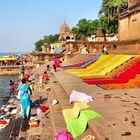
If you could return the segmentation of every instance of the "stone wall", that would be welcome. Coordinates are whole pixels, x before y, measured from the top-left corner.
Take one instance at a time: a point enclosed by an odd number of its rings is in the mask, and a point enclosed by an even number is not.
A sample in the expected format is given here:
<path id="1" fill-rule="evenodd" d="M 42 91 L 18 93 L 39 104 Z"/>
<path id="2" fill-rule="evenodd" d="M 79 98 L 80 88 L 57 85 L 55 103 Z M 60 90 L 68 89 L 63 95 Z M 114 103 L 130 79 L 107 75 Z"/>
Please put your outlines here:
<path id="1" fill-rule="evenodd" d="M 128 0 L 128 3 L 129 7 L 130 7 L 138 3 L 140 3 L 140 0 Z"/>
<path id="2" fill-rule="evenodd" d="M 129 40 L 135 40 L 140 39 L 140 31 L 139 33 L 140 27 L 140 11 L 137 12 L 132 14 L 120 19 L 119 24 L 119 39 L 120 41 Z"/>

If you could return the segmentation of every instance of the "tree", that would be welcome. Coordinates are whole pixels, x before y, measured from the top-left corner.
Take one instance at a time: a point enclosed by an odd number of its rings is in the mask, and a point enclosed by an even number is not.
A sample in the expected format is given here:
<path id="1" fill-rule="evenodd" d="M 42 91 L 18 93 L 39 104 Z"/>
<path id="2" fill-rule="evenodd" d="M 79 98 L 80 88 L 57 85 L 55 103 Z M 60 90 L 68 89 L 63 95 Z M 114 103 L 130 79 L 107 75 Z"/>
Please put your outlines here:
<path id="1" fill-rule="evenodd" d="M 38 51 L 42 51 L 42 48 L 41 47 L 44 43 L 45 42 L 41 39 L 35 43 L 35 50 Z"/>
<path id="2" fill-rule="evenodd" d="M 44 40 L 43 38 L 44 42 L 44 43 L 48 43 L 51 44 L 57 41 L 58 41 L 59 35 L 57 34 L 54 35 L 44 36 Z"/>
<path id="3" fill-rule="evenodd" d="M 87 36 L 95 35 L 97 30 L 99 27 L 99 20 L 97 19 L 95 20 L 89 20 L 89 26 L 87 34 Z"/>
<path id="4" fill-rule="evenodd" d="M 45 36 L 43 37 L 45 38 L 41 39 L 35 43 L 35 50 L 38 51 L 42 51 L 42 50 L 41 46 L 45 43 L 51 44 L 56 42 L 58 40 L 59 36 L 60 35 L 56 34 L 54 35 Z"/>
<path id="5" fill-rule="evenodd" d="M 71 32 L 74 34 L 76 34 L 76 39 L 80 40 L 82 36 L 87 36 L 85 37 L 90 36 L 92 35 L 97 33 L 96 32 L 99 26 L 99 22 L 98 19 L 94 20 L 80 19 L 82 20 L 79 20 L 78 24 L 74 27 L 73 27 Z"/>
<path id="6" fill-rule="evenodd" d="M 118 21 L 119 11 L 123 9 L 126 9 L 128 4 L 128 0 L 102 0 L 102 6 L 99 12 L 99 18 L 100 26 L 108 33 L 114 33 L 118 32 Z"/>

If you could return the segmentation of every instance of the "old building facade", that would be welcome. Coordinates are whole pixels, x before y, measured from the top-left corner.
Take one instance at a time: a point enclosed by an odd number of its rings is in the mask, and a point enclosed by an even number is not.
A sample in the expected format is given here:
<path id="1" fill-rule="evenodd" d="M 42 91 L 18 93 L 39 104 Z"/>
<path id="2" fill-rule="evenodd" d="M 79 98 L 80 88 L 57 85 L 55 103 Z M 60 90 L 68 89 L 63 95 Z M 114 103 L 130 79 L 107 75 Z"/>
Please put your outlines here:
<path id="1" fill-rule="evenodd" d="M 71 40 L 75 40 L 75 35 L 71 33 L 71 31 L 69 27 L 65 21 L 63 21 L 65 22 L 61 25 L 59 33 L 59 40 L 62 41 Z"/>
<path id="2" fill-rule="evenodd" d="M 139 33 L 140 27 L 140 0 L 128 0 L 128 9 L 122 12 L 119 17 L 119 34 L 120 48 L 134 50 L 138 50 L 136 49 L 140 50 L 140 31 Z"/>

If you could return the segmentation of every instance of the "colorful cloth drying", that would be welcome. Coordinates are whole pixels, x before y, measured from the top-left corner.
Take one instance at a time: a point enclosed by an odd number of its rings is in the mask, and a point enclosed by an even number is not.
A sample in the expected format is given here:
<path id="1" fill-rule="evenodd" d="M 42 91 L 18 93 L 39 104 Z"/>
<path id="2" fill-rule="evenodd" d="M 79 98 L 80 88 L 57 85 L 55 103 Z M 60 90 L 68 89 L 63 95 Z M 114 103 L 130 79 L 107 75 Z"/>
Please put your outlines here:
<path id="1" fill-rule="evenodd" d="M 87 104 L 88 103 L 75 103 L 73 108 L 71 109 L 65 109 L 61 112 L 63 112 L 63 115 L 66 123 L 67 122 L 70 120 L 78 117 L 80 110 L 85 109 L 89 107 Z"/>
<path id="2" fill-rule="evenodd" d="M 30 120 L 29 122 L 30 128 L 37 127 L 39 126 L 39 120 Z"/>
<path id="3" fill-rule="evenodd" d="M 0 129 L 4 128 L 10 124 L 8 122 L 4 120 L 0 120 Z"/>
<path id="4" fill-rule="evenodd" d="M 43 105 L 38 107 L 40 108 L 42 112 L 46 112 L 49 108 L 46 106 Z"/>
<path id="5" fill-rule="evenodd" d="M 55 136 L 55 140 L 73 140 L 72 136 L 68 133 L 66 132 L 68 131 L 63 130 L 59 132 L 56 132 Z"/>
<path id="6" fill-rule="evenodd" d="M 72 135 L 74 139 L 82 134 L 86 129 L 88 121 L 89 121 L 93 119 L 99 118 L 102 116 L 94 111 L 88 110 L 83 110 L 85 111 L 81 111 L 79 118 L 76 119 L 72 119 L 70 120 L 66 123 L 67 125 L 68 132 Z"/>
<path id="7" fill-rule="evenodd" d="M 54 43 L 52 44 L 51 45 L 51 49 L 50 53 L 58 53 L 62 52 L 62 43 Z"/>
<path id="8" fill-rule="evenodd" d="M 93 98 L 92 97 L 85 94 L 85 93 L 73 90 L 72 91 L 72 92 L 70 96 L 70 103 L 75 102 L 73 101 L 84 102 L 89 102 L 93 101 Z"/>

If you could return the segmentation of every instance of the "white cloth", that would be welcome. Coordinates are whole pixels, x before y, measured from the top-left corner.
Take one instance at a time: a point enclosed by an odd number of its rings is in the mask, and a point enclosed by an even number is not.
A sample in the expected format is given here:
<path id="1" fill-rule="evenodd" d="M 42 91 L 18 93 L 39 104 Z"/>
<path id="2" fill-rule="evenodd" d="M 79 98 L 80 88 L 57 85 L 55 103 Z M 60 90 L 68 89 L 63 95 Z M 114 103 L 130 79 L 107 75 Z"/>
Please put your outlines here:
<path id="1" fill-rule="evenodd" d="M 72 92 L 70 96 L 70 103 L 75 102 L 73 101 L 84 102 L 89 102 L 93 101 L 93 98 L 92 97 L 85 94 L 85 93 L 73 90 L 72 91 Z"/>

